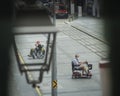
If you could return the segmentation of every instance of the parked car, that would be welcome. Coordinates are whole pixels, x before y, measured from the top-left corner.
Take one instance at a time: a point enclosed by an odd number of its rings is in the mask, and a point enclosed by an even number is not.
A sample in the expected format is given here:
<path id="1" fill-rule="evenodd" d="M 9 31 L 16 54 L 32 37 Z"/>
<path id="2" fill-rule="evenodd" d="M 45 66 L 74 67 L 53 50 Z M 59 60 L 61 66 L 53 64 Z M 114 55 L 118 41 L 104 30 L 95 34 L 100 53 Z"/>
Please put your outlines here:
<path id="1" fill-rule="evenodd" d="M 68 18 L 68 12 L 66 6 L 63 4 L 55 4 L 55 10 L 56 18 Z"/>
<path id="2" fill-rule="evenodd" d="M 55 5 L 55 10 L 56 18 L 68 18 L 68 13 L 67 8 L 65 4 L 56 2 Z M 53 17 L 53 2 L 49 2 L 46 6 L 45 8 L 47 9 L 49 15 Z"/>

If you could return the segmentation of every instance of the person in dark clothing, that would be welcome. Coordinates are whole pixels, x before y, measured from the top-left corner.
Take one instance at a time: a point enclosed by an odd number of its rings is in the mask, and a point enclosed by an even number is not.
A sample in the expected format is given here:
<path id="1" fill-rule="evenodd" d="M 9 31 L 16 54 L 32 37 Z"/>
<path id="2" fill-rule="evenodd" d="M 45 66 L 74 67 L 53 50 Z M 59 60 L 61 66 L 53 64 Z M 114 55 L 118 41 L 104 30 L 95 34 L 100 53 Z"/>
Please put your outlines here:
<path id="1" fill-rule="evenodd" d="M 35 48 L 31 48 L 30 50 L 30 54 L 27 56 L 32 57 L 34 58 L 32 59 L 39 58 L 43 58 L 45 54 L 45 50 L 43 45 L 41 45 L 40 41 L 37 41 L 35 44 Z"/>
<path id="2" fill-rule="evenodd" d="M 39 53 L 40 54 L 42 49 L 42 45 L 41 45 L 40 41 L 37 41 L 35 45 L 36 47 L 35 48 L 36 54 Z"/>

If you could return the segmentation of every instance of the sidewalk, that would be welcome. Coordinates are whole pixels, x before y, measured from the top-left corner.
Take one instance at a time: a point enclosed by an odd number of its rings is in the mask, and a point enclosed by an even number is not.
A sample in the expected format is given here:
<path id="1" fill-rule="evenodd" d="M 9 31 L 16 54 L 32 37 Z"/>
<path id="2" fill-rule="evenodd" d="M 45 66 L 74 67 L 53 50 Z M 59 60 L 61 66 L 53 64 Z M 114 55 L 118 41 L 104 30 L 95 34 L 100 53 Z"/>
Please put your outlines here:
<path id="1" fill-rule="evenodd" d="M 104 35 L 105 35 L 104 32 L 105 34 L 104 29 L 104 22 L 101 18 L 89 17 L 78 17 L 78 19 L 76 19 L 70 22 L 69 21 L 65 22 L 68 23 L 73 27 L 81 31 L 82 31 L 87 34 L 99 40 L 104 43 L 108 44 L 108 41 L 106 41 Z"/>
<path id="2" fill-rule="evenodd" d="M 74 19 L 74 20 L 70 22 L 68 21 L 69 19 L 64 22 L 68 24 L 77 30 L 79 31 L 77 33 L 72 32 L 70 33 L 76 34 L 74 33 L 78 34 L 77 37 L 78 35 L 77 39 L 81 39 L 80 42 L 83 45 L 93 52 L 98 55 L 102 58 L 108 58 L 109 47 L 109 43 L 110 42 L 106 41 L 105 37 L 104 26 L 104 22 L 101 18 L 89 17 L 79 17 L 78 19 Z M 85 36 L 84 38 L 82 35 L 83 33 Z"/>

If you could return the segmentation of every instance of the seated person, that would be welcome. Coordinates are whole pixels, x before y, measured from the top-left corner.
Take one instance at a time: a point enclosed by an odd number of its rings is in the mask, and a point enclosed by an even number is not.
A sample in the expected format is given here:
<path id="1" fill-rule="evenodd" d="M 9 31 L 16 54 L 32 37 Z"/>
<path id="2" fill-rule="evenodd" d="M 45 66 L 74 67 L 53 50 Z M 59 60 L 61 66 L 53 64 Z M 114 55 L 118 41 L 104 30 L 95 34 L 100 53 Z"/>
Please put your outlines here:
<path id="1" fill-rule="evenodd" d="M 76 54 L 74 59 L 72 61 L 73 67 L 74 69 L 72 70 L 76 69 L 74 70 L 82 70 L 82 74 L 83 76 L 84 72 L 87 74 L 88 74 L 88 70 L 87 61 L 83 62 L 80 62 L 79 60 L 79 56 L 80 55 Z"/>
<path id="2" fill-rule="evenodd" d="M 43 45 L 41 45 L 40 41 L 37 41 L 35 44 L 35 48 L 31 48 L 30 50 L 30 54 L 27 56 L 32 57 L 34 57 L 32 58 L 38 57 L 38 53 L 40 56 L 42 51 L 43 56 L 45 52 Z"/>

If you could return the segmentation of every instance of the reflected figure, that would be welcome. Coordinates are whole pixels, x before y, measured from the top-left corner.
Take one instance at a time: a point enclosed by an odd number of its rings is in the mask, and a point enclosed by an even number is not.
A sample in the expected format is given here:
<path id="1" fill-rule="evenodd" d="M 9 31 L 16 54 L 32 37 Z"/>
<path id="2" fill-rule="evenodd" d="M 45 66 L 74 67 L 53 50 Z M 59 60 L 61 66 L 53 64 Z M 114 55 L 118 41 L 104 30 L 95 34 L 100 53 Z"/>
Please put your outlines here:
<path id="1" fill-rule="evenodd" d="M 35 48 L 31 48 L 30 50 L 30 54 L 27 56 L 34 58 L 32 59 L 38 58 L 39 59 L 43 59 L 45 55 L 45 50 L 44 45 L 41 44 L 40 41 L 37 41 L 35 44 Z"/>

